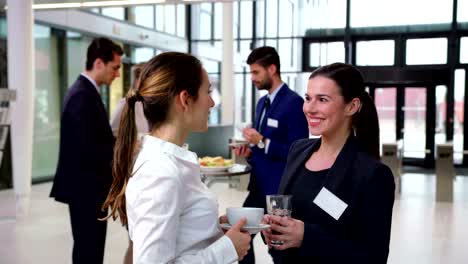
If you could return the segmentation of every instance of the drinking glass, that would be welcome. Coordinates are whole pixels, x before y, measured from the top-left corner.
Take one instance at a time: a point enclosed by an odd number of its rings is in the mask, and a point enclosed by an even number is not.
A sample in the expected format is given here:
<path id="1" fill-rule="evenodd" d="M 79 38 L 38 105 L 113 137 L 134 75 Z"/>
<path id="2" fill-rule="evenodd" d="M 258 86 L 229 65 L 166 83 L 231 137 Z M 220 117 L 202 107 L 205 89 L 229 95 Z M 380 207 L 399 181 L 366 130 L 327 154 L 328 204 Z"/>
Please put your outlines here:
<path id="1" fill-rule="evenodd" d="M 292 208 L 292 195 L 267 195 L 266 198 L 267 207 L 267 211 L 269 215 L 281 216 L 281 217 L 285 216 L 289 217 L 291 216 Z M 284 241 L 276 240 L 272 240 L 271 243 L 273 245 L 281 245 L 285 242 Z M 273 230 L 272 229 L 272 233 L 276 235 L 280 233 Z"/>

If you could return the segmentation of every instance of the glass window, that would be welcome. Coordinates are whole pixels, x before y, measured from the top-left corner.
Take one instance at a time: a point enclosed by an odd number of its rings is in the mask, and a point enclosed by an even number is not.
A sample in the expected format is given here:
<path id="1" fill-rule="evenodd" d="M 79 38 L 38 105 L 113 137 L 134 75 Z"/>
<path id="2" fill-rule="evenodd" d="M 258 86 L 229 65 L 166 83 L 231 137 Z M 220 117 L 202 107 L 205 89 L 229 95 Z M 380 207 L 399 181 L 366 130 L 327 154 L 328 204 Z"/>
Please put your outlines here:
<path id="1" fill-rule="evenodd" d="M 250 45 L 252 41 L 250 40 L 241 40 L 240 43 L 240 49 L 241 59 L 243 60 L 247 60 L 247 58 L 251 51 L 250 49 Z"/>
<path id="2" fill-rule="evenodd" d="M 462 37 L 460 40 L 460 63 L 468 63 L 468 37 Z"/>
<path id="3" fill-rule="evenodd" d="M 134 23 L 138 25 L 150 28 L 154 28 L 154 21 L 155 17 L 154 12 L 154 6 L 136 6 L 131 9 L 133 11 Z"/>
<path id="4" fill-rule="evenodd" d="M 268 11 L 266 14 L 266 37 L 274 37 L 278 36 L 278 17 L 279 19 L 278 12 L 278 8 L 277 1 L 265 1 L 266 7 Z M 289 23 L 290 22 L 286 23 L 289 24 Z"/>
<path id="5" fill-rule="evenodd" d="M 334 0 L 332 1 L 308 1 L 305 4 L 305 8 L 301 8 L 301 17 L 303 17 L 304 25 L 305 26 L 304 30 L 310 29 L 329 28 L 344 28 L 346 25 L 346 0 Z"/>
<path id="6" fill-rule="evenodd" d="M 177 35 L 180 37 L 186 37 L 186 29 L 185 31 L 186 23 L 186 10 L 185 5 L 181 4 L 180 4 L 178 5 L 177 6 Z"/>
<path id="7" fill-rule="evenodd" d="M 101 9 L 101 14 L 106 16 L 121 20 L 125 20 L 125 9 L 122 7 L 107 7 Z"/>
<path id="8" fill-rule="evenodd" d="M 132 62 L 136 63 L 145 62 L 151 59 L 154 55 L 154 50 L 153 48 L 143 47 L 134 48 L 134 49 L 132 53 Z"/>
<path id="9" fill-rule="evenodd" d="M 165 32 L 169 34 L 175 35 L 176 33 L 176 12 L 175 5 L 165 5 L 165 12 L 164 16 L 165 20 Z"/>
<path id="10" fill-rule="evenodd" d="M 239 35 L 238 37 L 239 18 L 238 20 L 239 10 L 239 2 L 235 1 L 237 2 L 233 2 L 233 37 L 234 39 L 238 39 Z"/>
<path id="11" fill-rule="evenodd" d="M 278 40 L 276 39 L 266 39 L 265 41 L 265 45 L 268 46 L 275 47 L 273 48 L 278 49 Z"/>
<path id="12" fill-rule="evenodd" d="M 201 14 L 200 12 L 200 34 L 199 32 L 200 39 L 204 40 L 211 39 L 211 15 L 207 13 L 202 12 Z"/>
<path id="13" fill-rule="evenodd" d="M 292 67 L 294 66 L 294 62 L 295 50 L 293 46 L 293 39 L 280 39 L 279 42 L 279 48 L 278 52 L 280 56 L 281 68 L 281 72 L 293 70 Z"/>
<path id="14" fill-rule="evenodd" d="M 293 3 L 291 1 L 287 0 L 288 1 L 280 1 L 281 19 L 279 25 L 279 36 L 282 37 L 293 36 L 294 24 L 295 18 L 293 13 L 294 7 Z M 290 21 L 286 24 L 285 21 Z"/>
<path id="15" fill-rule="evenodd" d="M 156 30 L 159 31 L 164 32 L 164 6 L 162 5 L 157 5 L 155 6 L 156 12 Z"/>
<path id="16" fill-rule="evenodd" d="M 345 53 L 344 42 L 331 42 L 327 43 L 314 43 L 310 44 L 310 66 L 316 67 L 329 64 L 336 62 L 345 62 Z"/>
<path id="17" fill-rule="evenodd" d="M 257 6 L 257 11 L 255 24 L 257 37 L 264 37 L 265 35 L 265 2 L 263 1 L 256 1 L 255 3 Z"/>
<path id="18" fill-rule="evenodd" d="M 33 151 L 32 162 L 32 175 L 33 179 L 54 175 L 58 158 L 60 130 L 61 100 L 62 101 L 61 95 L 60 78 L 58 58 L 58 44 L 57 37 L 52 33 L 50 28 L 44 26 L 34 25 L 35 57 L 35 70 L 34 111 Z"/>
<path id="19" fill-rule="evenodd" d="M 411 39 L 407 40 L 406 45 L 406 65 L 415 65 L 438 64 L 443 64 L 447 63 L 447 38 L 428 38 L 426 39 Z"/>
<path id="20" fill-rule="evenodd" d="M 252 38 L 252 9 L 254 2 L 242 1 L 240 3 L 240 13 L 241 17 L 240 26 L 240 37 L 243 38 Z"/>
<path id="21" fill-rule="evenodd" d="M 468 22 L 468 12 L 465 11 L 468 10 L 468 0 L 458 0 L 457 13 L 457 22 Z"/>
<path id="22" fill-rule="evenodd" d="M 76 79 L 83 70 L 85 66 L 86 58 L 87 47 L 91 44 L 92 39 L 88 37 L 84 36 L 77 32 L 67 31 L 67 45 L 66 43 L 67 51 L 67 87 L 71 86 L 71 85 Z"/>
<path id="23" fill-rule="evenodd" d="M 223 10 L 222 3 L 215 3 L 214 6 L 214 38 L 217 39 L 222 39 L 222 35 L 223 19 Z"/>
<path id="24" fill-rule="evenodd" d="M 385 0 L 362 0 L 358 1 L 351 1 L 351 15 L 350 22 L 352 27 L 388 26 L 397 25 L 431 24 L 442 23 L 450 23 L 452 19 L 452 9 L 453 1 L 427 0 L 413 0 L 409 1 L 405 0 L 395 0 L 391 1 Z"/>
<path id="25" fill-rule="evenodd" d="M 363 66 L 390 65 L 394 65 L 395 43 L 393 40 L 377 40 L 375 41 L 361 41 L 357 42 L 356 55 L 356 59 L 357 65 Z"/>

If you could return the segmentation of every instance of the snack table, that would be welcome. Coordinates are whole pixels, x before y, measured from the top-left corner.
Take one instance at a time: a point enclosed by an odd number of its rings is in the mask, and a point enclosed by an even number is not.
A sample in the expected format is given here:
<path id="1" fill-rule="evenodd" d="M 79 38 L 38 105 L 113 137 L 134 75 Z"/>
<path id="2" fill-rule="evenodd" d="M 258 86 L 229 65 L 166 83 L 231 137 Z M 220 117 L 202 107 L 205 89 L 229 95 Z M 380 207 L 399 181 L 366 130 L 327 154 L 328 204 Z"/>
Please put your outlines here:
<path id="1" fill-rule="evenodd" d="M 233 177 L 234 176 L 249 175 L 251 168 L 249 165 L 239 164 L 234 164 L 233 166 L 225 170 L 220 171 L 216 171 L 204 170 L 202 167 L 200 172 L 201 174 L 201 180 L 209 187 L 214 183 L 219 182 L 223 182 L 232 183 Z"/>

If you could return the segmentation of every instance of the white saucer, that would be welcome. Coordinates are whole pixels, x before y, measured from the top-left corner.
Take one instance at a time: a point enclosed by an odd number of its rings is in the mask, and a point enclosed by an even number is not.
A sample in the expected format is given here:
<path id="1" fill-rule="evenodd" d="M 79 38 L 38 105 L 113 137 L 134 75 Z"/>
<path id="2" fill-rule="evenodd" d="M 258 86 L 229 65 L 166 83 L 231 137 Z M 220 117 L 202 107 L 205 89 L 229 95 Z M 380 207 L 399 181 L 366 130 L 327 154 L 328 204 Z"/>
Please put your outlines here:
<path id="1" fill-rule="evenodd" d="M 251 234 L 255 234 L 265 229 L 270 228 L 270 225 L 266 224 L 261 224 L 258 226 L 245 226 L 241 229 L 244 231 L 245 231 L 249 232 Z M 227 230 L 229 230 L 232 226 L 228 223 L 222 223 L 224 224 L 220 224 L 221 228 Z"/>
<path id="2" fill-rule="evenodd" d="M 248 142 L 246 141 L 244 142 L 237 142 L 229 143 L 229 146 L 232 147 L 240 147 L 248 144 Z"/>

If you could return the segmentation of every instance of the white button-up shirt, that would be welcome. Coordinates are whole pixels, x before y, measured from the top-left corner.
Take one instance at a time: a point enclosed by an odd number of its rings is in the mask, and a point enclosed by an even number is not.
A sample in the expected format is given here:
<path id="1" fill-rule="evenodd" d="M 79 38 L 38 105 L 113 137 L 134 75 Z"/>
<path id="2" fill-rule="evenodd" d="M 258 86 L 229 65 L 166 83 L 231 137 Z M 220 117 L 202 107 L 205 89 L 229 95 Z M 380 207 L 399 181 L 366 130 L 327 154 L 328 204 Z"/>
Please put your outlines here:
<path id="1" fill-rule="evenodd" d="M 230 239 L 223 235 L 218 223 L 218 206 L 216 198 L 201 181 L 197 155 L 176 145 L 148 135 L 143 138 L 142 147 L 134 165 L 133 174 L 128 183 L 126 190 L 126 204 L 130 237 L 133 242 L 133 264 L 159 263 L 235 263 L 238 258 L 235 248 Z"/>

